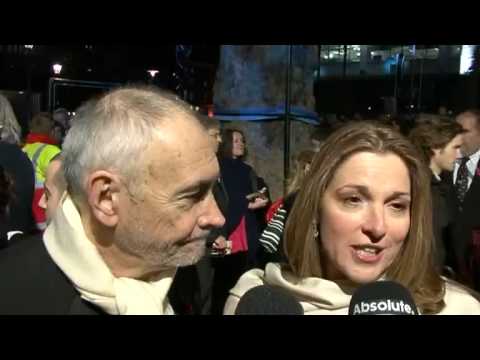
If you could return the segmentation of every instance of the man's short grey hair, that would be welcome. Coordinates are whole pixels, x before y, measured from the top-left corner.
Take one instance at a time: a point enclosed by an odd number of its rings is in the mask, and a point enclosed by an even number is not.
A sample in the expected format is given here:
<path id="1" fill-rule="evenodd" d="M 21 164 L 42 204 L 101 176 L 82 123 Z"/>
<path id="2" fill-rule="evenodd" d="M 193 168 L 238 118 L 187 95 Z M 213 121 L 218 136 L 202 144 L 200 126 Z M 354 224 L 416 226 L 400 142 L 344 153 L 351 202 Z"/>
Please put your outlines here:
<path id="1" fill-rule="evenodd" d="M 72 126 L 65 139 L 62 152 L 64 174 L 68 185 L 68 189 L 73 198 L 79 201 L 85 200 L 85 184 L 86 176 L 93 171 L 100 170 L 107 170 L 114 171 L 122 177 L 128 187 L 142 165 L 142 155 L 149 145 L 157 138 L 161 124 L 165 121 L 174 121 L 180 117 L 196 119 L 195 113 L 191 110 L 190 106 L 171 93 L 149 86 L 127 86 L 112 90 L 104 96 L 88 101 L 77 109 L 75 119 Z"/>

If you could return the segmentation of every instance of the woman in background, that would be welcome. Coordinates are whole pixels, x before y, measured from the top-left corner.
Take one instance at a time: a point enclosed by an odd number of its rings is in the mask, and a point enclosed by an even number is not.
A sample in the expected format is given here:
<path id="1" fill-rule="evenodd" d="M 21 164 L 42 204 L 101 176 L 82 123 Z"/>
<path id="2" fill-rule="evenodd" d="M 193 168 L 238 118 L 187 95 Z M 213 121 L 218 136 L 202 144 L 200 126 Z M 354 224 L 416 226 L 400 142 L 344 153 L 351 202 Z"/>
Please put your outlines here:
<path id="1" fill-rule="evenodd" d="M 258 177 L 252 167 L 245 163 L 246 151 L 245 137 L 242 131 L 235 129 L 224 129 L 222 136 L 222 142 L 219 149 L 219 160 L 221 176 L 229 199 L 228 208 L 225 217 L 226 221 L 225 225 L 229 247 L 229 253 L 217 261 L 216 276 L 216 282 L 222 286 L 215 300 L 214 312 L 221 313 L 229 291 L 235 284 L 244 272 L 258 265 L 259 231 L 259 223 L 255 212 L 266 207 L 269 202 L 265 187 L 258 189 Z"/>

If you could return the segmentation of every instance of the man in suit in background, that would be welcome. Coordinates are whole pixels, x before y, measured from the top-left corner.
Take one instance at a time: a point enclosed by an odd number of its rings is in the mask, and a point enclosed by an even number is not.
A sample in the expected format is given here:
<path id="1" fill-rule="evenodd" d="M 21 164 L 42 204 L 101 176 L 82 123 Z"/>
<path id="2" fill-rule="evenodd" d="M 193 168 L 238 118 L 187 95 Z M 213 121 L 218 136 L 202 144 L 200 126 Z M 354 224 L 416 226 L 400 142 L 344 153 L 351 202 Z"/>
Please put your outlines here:
<path id="1" fill-rule="evenodd" d="M 457 115 L 456 120 L 466 131 L 463 135 L 463 145 L 461 149 L 461 156 L 456 162 L 453 174 L 453 180 L 455 195 L 454 223 L 452 230 L 453 247 L 455 262 L 454 266 L 460 280 L 480 291 L 480 170 L 479 166 L 480 152 L 480 110 L 472 109 Z"/>

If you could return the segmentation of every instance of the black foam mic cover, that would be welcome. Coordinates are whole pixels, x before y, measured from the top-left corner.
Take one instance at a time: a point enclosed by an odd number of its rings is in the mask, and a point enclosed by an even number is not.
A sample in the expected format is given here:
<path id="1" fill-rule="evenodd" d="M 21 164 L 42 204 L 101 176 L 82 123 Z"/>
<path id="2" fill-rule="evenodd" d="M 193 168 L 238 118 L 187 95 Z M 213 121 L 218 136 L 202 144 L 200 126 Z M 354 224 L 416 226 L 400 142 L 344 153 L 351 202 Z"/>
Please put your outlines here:
<path id="1" fill-rule="evenodd" d="M 278 287 L 269 286 L 265 285 L 261 285 L 248 290 L 242 297 L 239 302 L 234 315 L 304 315 L 304 310 L 300 303 L 290 294 L 285 290 Z"/>

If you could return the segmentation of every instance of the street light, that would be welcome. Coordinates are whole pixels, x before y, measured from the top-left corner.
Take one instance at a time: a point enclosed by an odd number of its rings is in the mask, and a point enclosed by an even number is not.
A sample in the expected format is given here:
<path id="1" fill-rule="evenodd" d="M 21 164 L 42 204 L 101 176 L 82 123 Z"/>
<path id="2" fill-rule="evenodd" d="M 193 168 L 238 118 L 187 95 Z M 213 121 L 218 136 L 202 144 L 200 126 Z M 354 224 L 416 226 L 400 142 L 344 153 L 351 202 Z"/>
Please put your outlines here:
<path id="1" fill-rule="evenodd" d="M 159 71 L 157 70 L 148 70 L 147 72 L 149 73 L 152 78 L 153 79 Z"/>
<path id="2" fill-rule="evenodd" d="M 59 75 L 61 73 L 62 69 L 62 65 L 57 63 L 52 66 L 53 70 L 53 72 L 57 75 Z"/>

